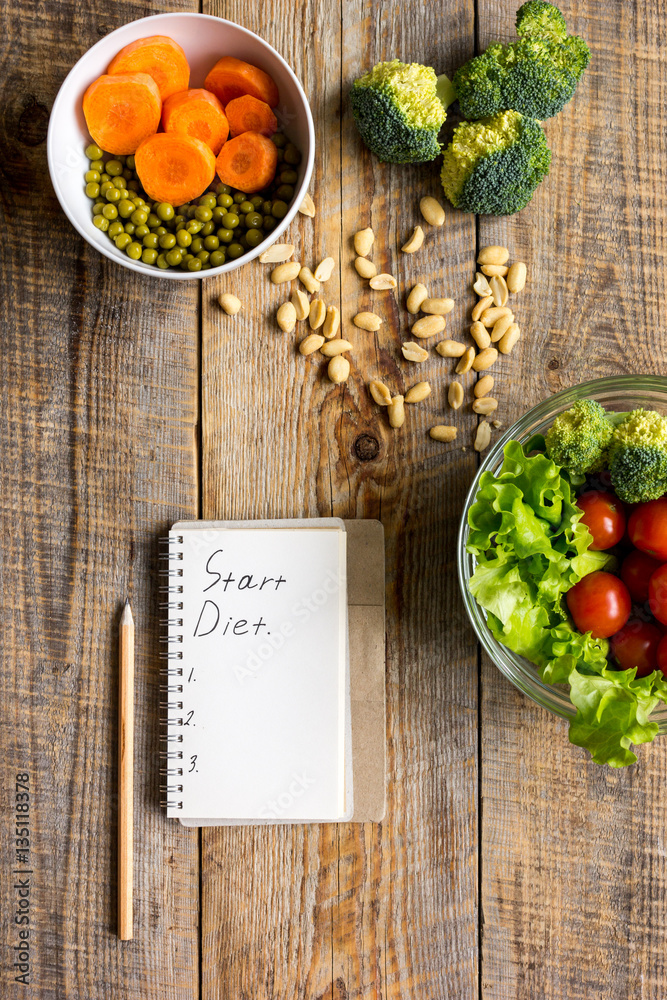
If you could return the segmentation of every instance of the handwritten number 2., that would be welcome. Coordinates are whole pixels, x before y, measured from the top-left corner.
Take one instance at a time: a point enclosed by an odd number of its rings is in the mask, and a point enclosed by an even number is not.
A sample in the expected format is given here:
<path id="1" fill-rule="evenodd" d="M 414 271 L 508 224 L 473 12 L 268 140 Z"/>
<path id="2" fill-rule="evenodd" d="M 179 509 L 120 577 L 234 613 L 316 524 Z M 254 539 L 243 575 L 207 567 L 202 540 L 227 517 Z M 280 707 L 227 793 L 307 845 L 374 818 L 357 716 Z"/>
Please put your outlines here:
<path id="1" fill-rule="evenodd" d="M 189 725 L 192 718 L 194 714 L 194 710 L 192 710 L 188 712 L 188 714 L 186 720 L 183 724 L 185 725 Z"/>
<path id="2" fill-rule="evenodd" d="M 190 761 L 191 765 L 189 769 L 188 773 L 192 773 L 195 769 L 196 762 L 197 758 L 197 754 L 195 754 L 191 756 Z"/>

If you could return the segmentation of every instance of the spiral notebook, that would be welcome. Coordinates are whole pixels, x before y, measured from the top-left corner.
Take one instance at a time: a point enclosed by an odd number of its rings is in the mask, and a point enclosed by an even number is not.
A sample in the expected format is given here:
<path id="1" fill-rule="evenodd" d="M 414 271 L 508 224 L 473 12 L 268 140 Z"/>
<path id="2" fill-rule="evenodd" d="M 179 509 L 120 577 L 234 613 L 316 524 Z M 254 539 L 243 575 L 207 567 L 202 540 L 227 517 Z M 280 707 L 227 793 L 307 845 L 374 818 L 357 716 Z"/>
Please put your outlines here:
<path id="1" fill-rule="evenodd" d="M 362 797 L 368 800 L 368 776 L 359 770 L 369 751 L 368 734 L 372 732 L 373 792 L 365 805 L 377 819 L 384 810 L 384 733 L 379 734 L 380 706 L 377 696 L 377 654 L 374 710 L 360 733 L 367 705 L 360 706 L 355 684 L 356 752 L 353 756 L 352 723 L 352 692 L 348 638 L 347 537 L 345 521 L 333 518 L 294 521 L 252 522 L 178 522 L 168 535 L 167 572 L 162 589 L 168 589 L 168 619 L 164 693 L 163 788 L 167 813 L 187 825 L 215 825 L 341 821 L 354 817 L 354 755 L 357 759 Z M 384 719 L 384 684 L 380 716 Z M 382 758 L 380 790 L 378 759 Z"/>

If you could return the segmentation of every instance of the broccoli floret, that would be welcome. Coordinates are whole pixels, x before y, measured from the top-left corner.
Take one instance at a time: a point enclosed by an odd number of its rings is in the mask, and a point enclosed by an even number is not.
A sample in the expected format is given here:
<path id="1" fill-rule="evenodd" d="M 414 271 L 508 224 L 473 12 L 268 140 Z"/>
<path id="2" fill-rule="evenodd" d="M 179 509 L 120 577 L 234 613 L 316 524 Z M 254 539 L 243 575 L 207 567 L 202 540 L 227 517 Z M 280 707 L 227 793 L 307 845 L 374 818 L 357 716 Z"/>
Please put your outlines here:
<path id="1" fill-rule="evenodd" d="M 351 91 L 351 105 L 357 127 L 365 144 L 381 161 L 400 163 L 431 161 L 440 154 L 441 148 L 438 138 L 439 130 L 448 116 L 441 96 L 447 89 L 436 91 L 439 79 L 433 69 L 416 63 L 407 64 L 394 60 L 379 64 L 354 82 Z M 450 104 L 455 97 L 453 91 L 448 99 Z"/>
<path id="2" fill-rule="evenodd" d="M 630 413 L 614 430 L 609 449 L 609 468 L 613 486 L 620 499 L 629 503 L 643 502 L 658 498 L 667 492 L 667 420 L 655 411 L 639 409 Z"/>
<path id="3" fill-rule="evenodd" d="M 548 172 L 551 156 L 543 129 L 539 123 L 511 110 L 474 122 L 463 122 L 455 129 L 451 143 L 444 152 L 441 180 L 446 195 L 453 205 L 464 211 L 482 214 L 505 215 L 519 211 L 529 202 L 536 187 Z"/>
<path id="4" fill-rule="evenodd" d="M 549 457 L 571 475 L 580 477 L 590 472 L 600 471 L 605 465 L 608 445 L 612 437 L 612 426 L 603 407 L 597 402 L 592 400 L 579 400 L 568 410 L 558 415 L 546 435 L 546 446 Z"/>
<path id="5" fill-rule="evenodd" d="M 461 115 L 472 120 L 491 115 L 500 110 L 512 109 L 541 121 L 557 114 L 572 97 L 578 82 L 590 59 L 590 52 L 584 40 L 578 36 L 568 36 L 562 14 L 551 4 L 534 0 L 521 7 L 517 15 L 517 29 L 521 37 L 519 41 L 505 45 L 495 42 L 482 54 L 470 60 L 455 73 L 453 83 L 458 96 Z"/>

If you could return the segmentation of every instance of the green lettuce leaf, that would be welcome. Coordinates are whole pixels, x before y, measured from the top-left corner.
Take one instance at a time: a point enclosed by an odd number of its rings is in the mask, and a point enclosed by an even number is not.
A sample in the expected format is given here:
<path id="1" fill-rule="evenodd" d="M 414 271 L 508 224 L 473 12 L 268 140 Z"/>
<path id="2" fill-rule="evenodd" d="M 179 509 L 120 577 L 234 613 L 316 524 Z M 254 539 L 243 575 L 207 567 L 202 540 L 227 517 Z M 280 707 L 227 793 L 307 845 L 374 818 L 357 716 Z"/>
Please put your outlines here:
<path id="1" fill-rule="evenodd" d="M 637 760 L 628 746 L 653 740 L 658 731 L 657 724 L 649 722 L 649 715 L 660 701 L 667 702 L 667 682 L 660 672 L 636 680 L 636 670 L 609 670 L 609 642 L 576 631 L 569 618 L 563 595 L 591 571 L 617 569 L 614 556 L 589 549 L 592 538 L 581 517 L 569 477 L 543 453 L 543 439 L 536 437 L 524 449 L 518 441 L 508 441 L 499 473 L 483 473 L 476 498 L 469 511 L 468 551 L 476 557 L 476 568 L 468 586 L 476 601 L 486 610 L 489 629 L 499 642 L 536 664 L 545 683 L 570 683 L 570 695 L 577 712 L 570 726 L 570 742 L 588 749 L 596 762 L 622 767 Z"/>

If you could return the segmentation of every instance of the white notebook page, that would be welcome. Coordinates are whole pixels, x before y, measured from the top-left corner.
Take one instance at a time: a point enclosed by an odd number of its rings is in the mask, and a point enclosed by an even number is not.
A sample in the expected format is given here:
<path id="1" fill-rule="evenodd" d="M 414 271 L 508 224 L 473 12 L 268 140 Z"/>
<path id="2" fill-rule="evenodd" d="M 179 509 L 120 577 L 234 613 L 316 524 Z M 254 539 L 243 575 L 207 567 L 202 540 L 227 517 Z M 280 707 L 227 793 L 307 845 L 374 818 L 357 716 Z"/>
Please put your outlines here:
<path id="1" fill-rule="evenodd" d="M 183 672 L 177 679 L 184 691 L 169 696 L 169 733 L 182 739 L 168 746 L 182 753 L 182 790 L 168 797 L 182 807 L 172 806 L 167 813 L 178 818 L 205 816 L 222 818 L 301 819 L 337 819 L 345 813 L 345 625 L 346 615 L 345 534 L 338 526 L 331 529 L 263 529 L 191 530 L 171 533 L 171 553 L 183 555 L 169 564 L 183 572 L 171 582 L 182 585 L 182 610 L 170 613 L 170 652 L 182 652 L 182 659 L 168 661 Z"/>

